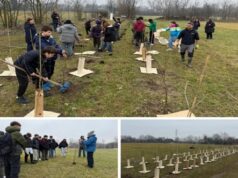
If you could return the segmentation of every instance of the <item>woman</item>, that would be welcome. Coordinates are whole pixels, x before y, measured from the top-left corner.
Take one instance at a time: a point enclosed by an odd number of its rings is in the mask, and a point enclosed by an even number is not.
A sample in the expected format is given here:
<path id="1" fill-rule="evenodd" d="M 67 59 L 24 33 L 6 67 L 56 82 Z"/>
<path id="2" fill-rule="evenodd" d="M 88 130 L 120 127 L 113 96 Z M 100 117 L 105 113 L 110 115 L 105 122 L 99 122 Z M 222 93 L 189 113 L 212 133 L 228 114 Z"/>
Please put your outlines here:
<path id="1" fill-rule="evenodd" d="M 27 51 L 29 51 L 33 50 L 33 39 L 37 32 L 35 25 L 35 23 L 33 19 L 32 18 L 28 18 L 25 23 L 24 25 L 25 35 L 25 40 L 27 44 Z"/>
<path id="2" fill-rule="evenodd" d="M 65 157 L 67 152 L 68 143 L 67 143 L 66 139 L 64 139 L 60 142 L 59 147 L 61 149 L 61 153 L 63 157 Z"/>

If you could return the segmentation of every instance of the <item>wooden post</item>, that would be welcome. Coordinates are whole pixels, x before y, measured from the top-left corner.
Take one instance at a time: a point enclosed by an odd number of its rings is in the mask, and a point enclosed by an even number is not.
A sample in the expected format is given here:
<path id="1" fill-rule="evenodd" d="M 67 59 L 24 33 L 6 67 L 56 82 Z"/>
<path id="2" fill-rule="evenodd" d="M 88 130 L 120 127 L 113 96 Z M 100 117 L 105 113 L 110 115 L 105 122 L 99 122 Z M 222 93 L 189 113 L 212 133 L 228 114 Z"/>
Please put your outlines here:
<path id="1" fill-rule="evenodd" d="M 144 62 L 146 60 L 146 56 L 148 54 L 146 54 L 147 52 L 146 48 L 143 48 L 142 51 L 142 57 Z"/>
<path id="2" fill-rule="evenodd" d="M 44 94 L 43 90 L 37 89 L 35 92 L 35 108 L 34 112 L 35 110 L 34 116 L 37 117 L 44 117 Z"/>

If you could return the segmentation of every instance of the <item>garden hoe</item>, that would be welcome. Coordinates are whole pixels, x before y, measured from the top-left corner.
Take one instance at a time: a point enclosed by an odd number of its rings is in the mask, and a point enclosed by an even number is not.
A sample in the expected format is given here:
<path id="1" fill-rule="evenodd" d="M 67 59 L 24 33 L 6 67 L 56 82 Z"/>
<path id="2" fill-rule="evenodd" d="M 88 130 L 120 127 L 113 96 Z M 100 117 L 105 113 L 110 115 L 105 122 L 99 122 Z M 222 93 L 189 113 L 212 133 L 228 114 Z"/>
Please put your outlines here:
<path id="1" fill-rule="evenodd" d="M 51 80 L 48 80 L 49 82 L 55 85 L 60 87 L 59 90 L 61 93 L 64 93 L 68 91 L 71 85 L 71 83 L 69 82 L 65 82 L 62 84 L 59 83 Z M 17 69 L 18 69 L 26 73 L 27 73 L 24 69 L 13 64 L 7 62 L 1 59 L 0 60 L 0 61 L 6 64 L 16 68 Z M 42 79 L 44 78 L 40 75 L 37 75 L 36 73 L 36 77 L 40 78 L 38 79 Z"/>

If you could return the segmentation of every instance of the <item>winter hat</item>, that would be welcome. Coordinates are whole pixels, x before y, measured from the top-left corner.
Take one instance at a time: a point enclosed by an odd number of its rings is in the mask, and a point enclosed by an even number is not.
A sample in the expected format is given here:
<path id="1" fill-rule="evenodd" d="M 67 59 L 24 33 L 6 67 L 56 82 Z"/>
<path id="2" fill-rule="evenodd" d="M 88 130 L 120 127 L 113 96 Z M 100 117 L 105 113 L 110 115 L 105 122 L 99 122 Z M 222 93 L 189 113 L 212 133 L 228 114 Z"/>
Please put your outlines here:
<path id="1" fill-rule="evenodd" d="M 87 137 L 89 137 L 93 135 L 94 135 L 94 131 L 92 131 L 88 133 Z"/>
<path id="2" fill-rule="evenodd" d="M 67 20 L 63 23 L 66 24 L 72 24 L 72 21 L 71 20 Z"/>

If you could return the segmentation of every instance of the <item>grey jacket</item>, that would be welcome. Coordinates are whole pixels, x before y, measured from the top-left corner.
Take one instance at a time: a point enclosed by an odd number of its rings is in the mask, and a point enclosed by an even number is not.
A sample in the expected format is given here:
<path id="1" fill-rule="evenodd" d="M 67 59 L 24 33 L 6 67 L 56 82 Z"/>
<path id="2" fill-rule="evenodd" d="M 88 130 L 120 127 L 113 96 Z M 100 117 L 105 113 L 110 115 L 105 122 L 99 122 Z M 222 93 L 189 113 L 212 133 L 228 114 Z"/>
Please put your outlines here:
<path id="1" fill-rule="evenodd" d="M 71 24 L 65 24 L 57 28 L 57 32 L 61 34 L 61 42 L 64 43 L 75 43 L 75 40 L 79 41 L 79 38 L 77 28 Z"/>

